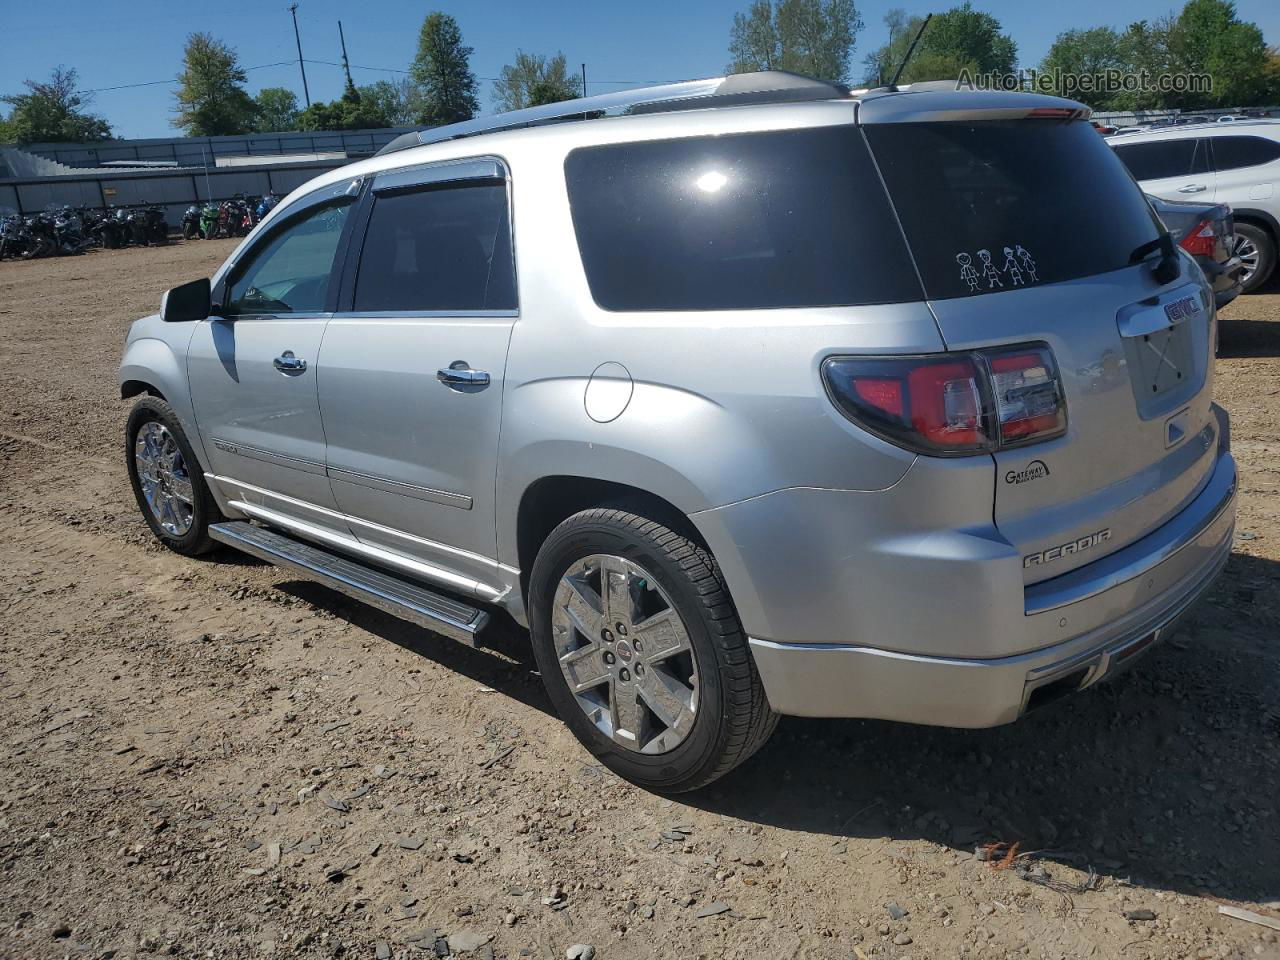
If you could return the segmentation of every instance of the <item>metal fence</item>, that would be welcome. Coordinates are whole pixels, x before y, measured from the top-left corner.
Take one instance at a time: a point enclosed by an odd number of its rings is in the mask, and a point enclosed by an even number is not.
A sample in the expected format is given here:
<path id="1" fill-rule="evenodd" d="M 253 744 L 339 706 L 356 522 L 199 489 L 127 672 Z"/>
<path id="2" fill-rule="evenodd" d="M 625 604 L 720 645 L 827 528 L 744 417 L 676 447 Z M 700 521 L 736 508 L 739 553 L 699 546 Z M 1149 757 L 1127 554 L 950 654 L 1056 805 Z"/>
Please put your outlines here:
<path id="1" fill-rule="evenodd" d="M 369 130 L 305 133 L 289 132 L 212 137 L 143 139 L 72 144 L 64 143 L 41 143 L 22 145 L 23 150 L 73 166 L 95 166 L 118 161 L 174 161 L 180 166 L 213 167 L 218 156 L 279 155 L 341 151 L 350 156 L 362 156 L 371 154 L 399 135 L 415 128 L 385 128 Z"/>
<path id="2" fill-rule="evenodd" d="M 51 205 L 102 207 L 160 204 L 172 231 L 179 229 L 185 209 L 192 204 L 229 199 L 240 193 L 256 197 L 272 191 L 281 197 L 321 173 L 344 165 L 347 161 L 288 162 L 286 158 L 279 165 L 175 170 L 123 170 L 118 174 L 97 171 L 89 175 L 68 175 L 21 179 L 0 180 L 0 211 L 7 207 L 24 214 L 38 213 Z"/>

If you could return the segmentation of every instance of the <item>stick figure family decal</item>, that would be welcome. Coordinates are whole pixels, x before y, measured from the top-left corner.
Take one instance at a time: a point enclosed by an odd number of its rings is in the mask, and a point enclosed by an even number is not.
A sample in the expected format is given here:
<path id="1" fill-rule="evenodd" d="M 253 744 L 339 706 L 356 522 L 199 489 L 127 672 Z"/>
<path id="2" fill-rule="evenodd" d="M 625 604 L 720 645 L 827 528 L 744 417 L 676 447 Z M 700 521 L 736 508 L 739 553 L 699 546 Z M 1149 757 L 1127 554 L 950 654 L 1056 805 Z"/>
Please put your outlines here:
<path id="1" fill-rule="evenodd" d="M 987 290 L 1006 287 L 1002 274 L 1012 288 L 1037 282 L 1037 265 L 1027 250 L 1018 244 L 1013 247 L 1003 246 L 1004 263 L 997 269 L 990 250 L 982 249 L 977 251 L 977 257 L 981 263 L 980 272 L 969 253 L 961 252 L 954 256 L 959 266 L 961 279 L 967 284 L 971 293 L 978 292 L 981 281 L 985 281 Z"/>

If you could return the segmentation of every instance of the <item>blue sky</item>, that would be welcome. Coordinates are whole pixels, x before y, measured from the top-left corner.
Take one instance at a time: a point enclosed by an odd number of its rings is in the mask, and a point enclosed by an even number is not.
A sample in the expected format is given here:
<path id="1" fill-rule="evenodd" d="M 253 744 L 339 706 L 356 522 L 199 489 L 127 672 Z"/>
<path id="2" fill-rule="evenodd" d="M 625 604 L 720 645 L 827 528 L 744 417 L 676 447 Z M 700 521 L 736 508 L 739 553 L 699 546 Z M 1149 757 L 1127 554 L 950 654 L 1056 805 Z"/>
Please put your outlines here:
<path id="1" fill-rule="evenodd" d="M 749 0 L 704 0 L 576 3 L 553 0 L 537 2 L 410 3 L 399 0 L 299 0 L 299 27 L 307 59 L 339 61 L 338 19 L 342 19 L 357 84 L 396 74 L 354 67 L 405 68 L 413 55 L 420 21 L 430 10 L 441 9 L 458 19 L 466 43 L 474 48 L 472 67 L 478 78 L 494 78 L 519 48 L 538 53 L 564 52 L 572 66 L 585 62 L 591 94 L 651 82 L 720 75 L 728 61 L 727 44 L 732 14 L 749 6 Z M 94 89 L 172 78 L 179 72 L 184 37 L 197 29 L 211 32 L 235 48 L 244 67 L 294 61 L 249 72 L 250 93 L 266 86 L 288 86 L 303 99 L 291 21 L 285 0 L 220 0 L 198 4 L 187 0 L 0 0 L 0 93 L 19 92 L 25 78 L 44 78 L 57 63 L 78 68 L 83 88 Z M 1169 12 L 1173 4 L 1156 0 L 1078 0 L 1070 4 L 1028 0 L 976 0 L 975 7 L 993 13 L 1017 42 L 1022 64 L 1035 65 L 1061 30 L 1106 24 L 1118 27 Z M 172 83 L 97 92 L 93 109 L 107 118 L 120 137 L 172 137 Z M 866 26 L 857 39 L 854 77 L 860 77 L 862 56 L 885 40 L 882 16 L 898 5 L 913 13 L 945 9 L 959 0 L 929 3 L 910 0 L 868 0 L 857 4 Z M 1280 44 L 1280 1 L 1237 0 L 1241 17 L 1259 24 L 1269 44 Z M 312 99 L 330 100 L 342 92 L 342 73 L 336 66 L 306 65 Z M 490 82 L 480 83 L 482 112 L 493 112 Z"/>

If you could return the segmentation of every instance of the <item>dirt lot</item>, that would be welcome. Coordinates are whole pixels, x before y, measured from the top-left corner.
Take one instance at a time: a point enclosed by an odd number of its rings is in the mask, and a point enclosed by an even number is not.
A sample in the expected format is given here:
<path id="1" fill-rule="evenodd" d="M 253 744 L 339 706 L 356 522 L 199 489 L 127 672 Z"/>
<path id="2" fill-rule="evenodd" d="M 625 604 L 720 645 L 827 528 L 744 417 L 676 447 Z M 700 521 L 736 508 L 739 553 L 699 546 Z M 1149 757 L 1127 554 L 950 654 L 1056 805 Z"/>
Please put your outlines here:
<path id="1" fill-rule="evenodd" d="M 518 630 L 505 629 L 490 650 L 469 650 L 243 558 L 190 561 L 157 549 L 138 515 L 124 475 L 114 371 L 128 322 L 154 308 L 163 287 L 208 273 L 232 248 L 226 241 L 0 265 L 0 957 L 484 956 L 558 958 L 573 944 L 593 944 L 597 957 L 874 958 L 1280 958 L 1279 933 L 1216 913 L 1222 902 L 1280 913 L 1280 648 L 1280 292 L 1247 297 L 1224 312 L 1218 394 L 1234 416 L 1234 445 L 1243 473 L 1236 551 L 1225 575 L 1180 636 L 1151 655 L 1130 675 L 1007 729 L 964 732 L 866 722 L 785 720 L 767 750 L 710 790 L 672 800 L 641 792 L 597 767 L 550 713 Z M 1000 841 L 1041 853 L 998 870 L 974 857 L 975 844 Z"/>

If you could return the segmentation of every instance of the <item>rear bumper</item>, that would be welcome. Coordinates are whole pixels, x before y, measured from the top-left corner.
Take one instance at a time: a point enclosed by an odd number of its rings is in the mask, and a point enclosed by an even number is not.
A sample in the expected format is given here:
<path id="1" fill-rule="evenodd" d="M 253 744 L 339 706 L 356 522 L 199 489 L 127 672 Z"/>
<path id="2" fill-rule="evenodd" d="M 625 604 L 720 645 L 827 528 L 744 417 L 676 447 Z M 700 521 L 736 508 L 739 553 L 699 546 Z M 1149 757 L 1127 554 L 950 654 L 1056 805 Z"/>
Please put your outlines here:
<path id="1" fill-rule="evenodd" d="M 1172 631 L 1181 615 L 1208 589 L 1229 558 L 1236 506 L 1236 468 L 1229 451 L 1222 449 L 1208 484 L 1182 512 L 1155 532 L 1103 560 L 1025 589 L 1020 619 L 1027 623 L 1047 618 L 1064 627 L 1072 623 L 1091 623 L 1090 629 L 1067 640 L 1021 654 L 990 658 L 943 657 L 898 652 L 866 646 L 822 643 L 794 644 L 752 638 L 750 646 L 772 707 L 780 713 L 805 716 L 862 717 L 956 727 L 986 727 L 1011 722 L 1035 707 L 1115 674 Z M 965 621 L 971 611 L 959 607 L 953 611 L 956 621 Z"/>

